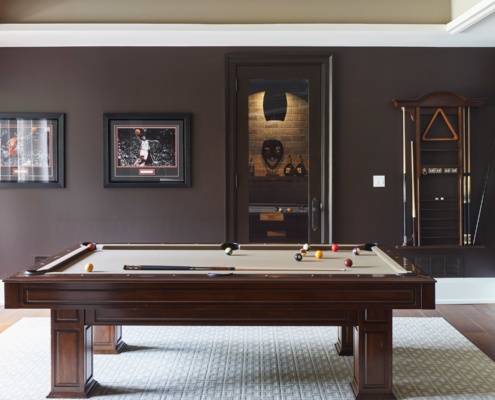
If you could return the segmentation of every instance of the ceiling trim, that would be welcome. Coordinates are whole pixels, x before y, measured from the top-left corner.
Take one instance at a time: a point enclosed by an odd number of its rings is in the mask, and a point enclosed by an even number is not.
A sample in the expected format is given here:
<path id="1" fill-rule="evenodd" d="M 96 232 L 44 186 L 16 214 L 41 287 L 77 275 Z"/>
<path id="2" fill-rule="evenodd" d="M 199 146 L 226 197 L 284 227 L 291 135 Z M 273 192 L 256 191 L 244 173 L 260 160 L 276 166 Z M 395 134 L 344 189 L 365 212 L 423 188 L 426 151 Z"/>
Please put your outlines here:
<path id="1" fill-rule="evenodd" d="M 483 20 L 492 14 L 495 10 L 495 0 L 483 0 L 478 3 L 447 24 L 446 23 L 446 28 L 447 32 L 454 34 L 462 32 L 474 25 Z"/>
<path id="2" fill-rule="evenodd" d="M 194 24 L 0 24 L 0 47 L 112 47 L 116 46 L 163 47 L 192 46 L 196 47 L 217 46 L 264 46 L 291 47 L 295 46 L 314 47 L 354 47 L 358 46 L 387 47 L 495 47 L 495 29 L 489 34 L 478 35 L 471 29 L 467 32 L 454 33 L 448 31 L 445 24 L 408 25 L 404 24 L 250 24 L 233 25 L 225 24 L 220 25 Z"/>

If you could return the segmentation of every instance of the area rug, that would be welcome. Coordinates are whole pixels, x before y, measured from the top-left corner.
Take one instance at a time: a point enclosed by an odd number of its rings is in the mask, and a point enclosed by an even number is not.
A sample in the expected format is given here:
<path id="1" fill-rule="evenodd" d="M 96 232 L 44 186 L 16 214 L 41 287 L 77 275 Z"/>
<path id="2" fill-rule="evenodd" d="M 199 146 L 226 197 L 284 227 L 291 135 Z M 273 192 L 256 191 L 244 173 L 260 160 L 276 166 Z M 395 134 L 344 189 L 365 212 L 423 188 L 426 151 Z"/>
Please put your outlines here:
<path id="1" fill-rule="evenodd" d="M 349 383 L 353 375 L 353 357 L 338 357 L 333 345 L 337 338 L 337 329 L 333 327 L 126 327 L 122 331 L 127 345 L 121 355 L 95 355 L 94 360 L 94 375 L 99 384 L 92 394 L 92 399 L 107 400 L 303 400 L 354 399 Z M 495 363 L 442 318 L 394 318 L 394 392 L 398 399 L 495 399 Z M 43 400 L 50 390 L 49 318 L 25 318 L 0 334 L 0 400 Z"/>

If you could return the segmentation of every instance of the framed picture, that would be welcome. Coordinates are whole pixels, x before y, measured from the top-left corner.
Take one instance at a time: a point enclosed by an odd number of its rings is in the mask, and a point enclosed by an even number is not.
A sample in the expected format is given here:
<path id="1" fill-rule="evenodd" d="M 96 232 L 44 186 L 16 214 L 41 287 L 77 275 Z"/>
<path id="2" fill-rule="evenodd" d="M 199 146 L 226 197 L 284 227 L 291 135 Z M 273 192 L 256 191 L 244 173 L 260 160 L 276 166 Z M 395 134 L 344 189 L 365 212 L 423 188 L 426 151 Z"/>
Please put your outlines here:
<path id="1" fill-rule="evenodd" d="M 190 114 L 104 114 L 104 187 L 190 187 Z"/>
<path id="2" fill-rule="evenodd" d="M 0 188 L 64 188 L 64 114 L 60 113 L 0 113 Z"/>

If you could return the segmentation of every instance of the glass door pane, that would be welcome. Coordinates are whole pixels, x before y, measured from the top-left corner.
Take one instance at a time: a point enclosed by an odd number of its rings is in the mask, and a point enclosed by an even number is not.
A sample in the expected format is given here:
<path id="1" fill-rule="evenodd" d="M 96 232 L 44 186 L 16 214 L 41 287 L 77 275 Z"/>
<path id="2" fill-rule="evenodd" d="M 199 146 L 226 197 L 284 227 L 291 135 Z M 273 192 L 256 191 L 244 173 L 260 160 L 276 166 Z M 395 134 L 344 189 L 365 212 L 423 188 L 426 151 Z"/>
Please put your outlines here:
<path id="1" fill-rule="evenodd" d="M 309 144 L 309 79 L 266 79 L 258 78 L 248 80 L 248 139 L 249 147 L 247 165 L 249 169 L 249 242 L 304 243 L 308 241 L 308 227 L 309 213 L 308 208 Z"/>

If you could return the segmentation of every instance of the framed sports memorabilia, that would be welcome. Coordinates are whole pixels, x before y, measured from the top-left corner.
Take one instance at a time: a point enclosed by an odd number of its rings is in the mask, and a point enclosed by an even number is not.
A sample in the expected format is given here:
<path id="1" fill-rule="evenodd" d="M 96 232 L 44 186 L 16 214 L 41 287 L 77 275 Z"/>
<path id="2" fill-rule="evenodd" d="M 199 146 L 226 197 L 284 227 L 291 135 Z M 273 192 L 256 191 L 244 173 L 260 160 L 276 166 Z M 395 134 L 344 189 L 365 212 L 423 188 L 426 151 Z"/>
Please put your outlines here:
<path id="1" fill-rule="evenodd" d="M 190 114 L 104 114 L 104 187 L 190 187 Z"/>
<path id="2" fill-rule="evenodd" d="M 60 113 L 0 113 L 0 188 L 64 188 L 64 114 Z"/>

